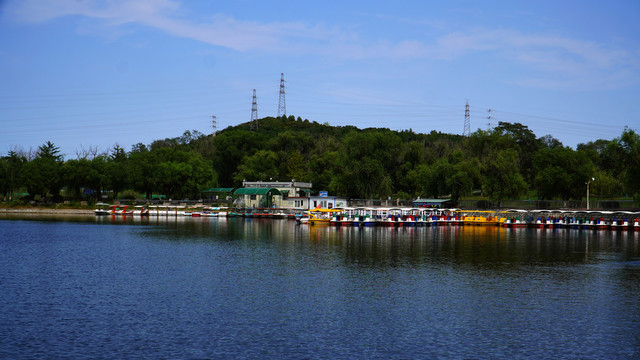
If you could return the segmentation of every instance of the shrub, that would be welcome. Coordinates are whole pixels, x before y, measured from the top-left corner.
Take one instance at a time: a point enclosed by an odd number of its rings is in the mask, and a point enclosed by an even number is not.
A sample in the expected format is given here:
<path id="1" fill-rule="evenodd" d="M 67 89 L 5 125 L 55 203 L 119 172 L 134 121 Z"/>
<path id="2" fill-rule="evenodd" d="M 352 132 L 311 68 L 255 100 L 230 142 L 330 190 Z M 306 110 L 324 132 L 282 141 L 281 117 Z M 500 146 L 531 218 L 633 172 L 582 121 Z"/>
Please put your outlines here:
<path id="1" fill-rule="evenodd" d="M 138 194 L 133 190 L 125 190 L 119 194 L 118 198 L 123 199 L 136 199 Z"/>

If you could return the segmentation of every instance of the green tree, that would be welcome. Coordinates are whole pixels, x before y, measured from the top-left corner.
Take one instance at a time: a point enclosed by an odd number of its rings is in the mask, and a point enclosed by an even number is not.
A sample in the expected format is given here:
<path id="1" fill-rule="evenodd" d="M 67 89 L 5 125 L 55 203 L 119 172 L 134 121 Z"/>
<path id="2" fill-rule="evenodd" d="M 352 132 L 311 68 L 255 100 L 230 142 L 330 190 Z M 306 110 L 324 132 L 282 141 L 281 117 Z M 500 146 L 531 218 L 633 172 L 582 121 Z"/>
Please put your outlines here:
<path id="1" fill-rule="evenodd" d="M 491 198 L 500 201 L 506 199 L 519 197 L 527 192 L 528 187 L 521 173 L 518 171 L 519 167 L 518 165 L 519 159 L 517 151 L 513 149 L 506 149 L 498 152 L 495 158 L 489 160 L 485 175 L 484 188 L 485 193 Z"/>
<path id="2" fill-rule="evenodd" d="M 86 186 L 87 180 L 87 175 L 90 170 L 90 161 L 86 159 L 73 159 L 65 162 L 62 167 L 63 182 L 67 187 L 68 191 L 74 199 L 78 200 L 82 198 L 82 187 Z"/>
<path id="3" fill-rule="evenodd" d="M 413 169 L 409 170 L 406 177 L 407 179 L 409 189 L 413 189 L 412 195 L 415 196 L 427 197 L 431 196 L 438 191 L 432 191 L 434 187 L 434 180 L 433 173 L 430 167 L 426 164 L 420 164 Z"/>
<path id="4" fill-rule="evenodd" d="M 341 169 L 334 183 L 339 190 L 339 194 L 361 198 L 382 197 L 393 192 L 393 181 L 392 176 L 396 167 L 399 151 L 401 147 L 401 140 L 399 136 L 386 129 L 378 130 L 369 129 L 362 131 L 351 131 L 343 138 L 344 148 L 340 153 L 338 163 Z"/>
<path id="5" fill-rule="evenodd" d="M 174 198 L 199 198 L 201 188 L 213 186 L 214 176 L 210 165 L 202 159 L 200 155 L 193 153 L 188 153 L 189 159 L 185 161 L 166 161 L 159 163 L 155 173 L 158 188 L 162 193 Z M 181 156 L 186 154 L 179 154 Z"/>
<path id="6" fill-rule="evenodd" d="M 252 155 L 246 156 L 239 167 L 234 179 L 236 183 L 240 183 L 244 180 L 253 181 L 267 181 L 277 179 L 279 172 L 278 167 L 279 159 L 276 153 L 270 150 L 260 150 Z"/>
<path id="7" fill-rule="evenodd" d="M 538 152 L 534 159 L 534 166 L 536 174 L 534 181 L 534 186 L 541 198 L 548 199 L 559 197 L 564 200 L 575 199 L 580 199 L 585 193 L 585 182 L 595 174 L 595 168 L 588 155 L 585 151 L 575 151 L 569 148 L 555 148 L 551 149 L 543 149 Z"/>
<path id="8" fill-rule="evenodd" d="M 136 191 L 144 193 L 147 199 L 151 199 L 153 192 L 157 187 L 155 181 L 154 173 L 157 166 L 157 159 L 154 152 L 149 151 L 143 144 L 136 144 L 129 154 L 127 165 L 128 173 L 130 177 L 131 184 Z"/>
<path id="9" fill-rule="evenodd" d="M 295 151 L 288 156 L 287 164 L 287 177 L 299 181 L 308 181 L 310 180 L 308 168 L 307 163 L 303 155 L 299 151 Z"/>
<path id="10" fill-rule="evenodd" d="M 59 190 L 61 186 L 61 164 L 57 162 L 52 158 L 46 158 L 38 157 L 33 160 L 25 164 L 23 168 L 23 182 L 32 198 L 36 195 L 39 195 L 44 201 L 48 195 L 55 197 L 59 196 Z"/>
<path id="11" fill-rule="evenodd" d="M 32 198 L 36 195 L 40 195 L 43 200 L 45 200 L 49 194 L 55 199 L 59 197 L 59 191 L 62 186 L 62 161 L 63 157 L 60 153 L 59 148 L 48 140 L 45 144 L 39 147 L 36 158 L 26 163 L 23 169 L 23 181 Z"/>
<path id="12" fill-rule="evenodd" d="M 108 186 L 109 182 L 108 176 L 106 175 L 109 168 L 109 157 L 104 155 L 100 155 L 93 158 L 90 163 L 90 171 L 86 175 L 86 187 L 93 192 L 93 196 L 97 201 L 101 200 L 102 190 Z"/>
<path id="13" fill-rule="evenodd" d="M 0 160 L 0 193 L 4 194 L 4 197 L 9 200 L 13 200 L 13 193 L 17 190 L 22 178 L 22 169 L 23 165 L 26 161 L 26 158 L 12 149 L 7 155 Z"/>
<path id="14" fill-rule="evenodd" d="M 117 198 L 120 193 L 126 189 L 130 182 L 130 175 L 129 173 L 130 167 L 128 163 L 128 157 L 124 149 L 117 144 L 112 148 L 105 165 L 104 175 L 105 177 L 105 188 L 111 189 L 113 198 Z"/>
<path id="15" fill-rule="evenodd" d="M 244 158 L 250 154 L 254 154 L 259 150 L 267 150 L 265 145 L 268 139 L 265 134 L 241 129 L 235 129 L 231 131 L 224 131 L 216 135 L 214 139 L 214 152 L 212 160 L 214 168 L 218 174 L 220 183 L 230 185 L 239 186 L 238 178 L 240 181 L 244 178 L 238 175 L 240 165 L 244 163 Z M 270 174 L 273 176 L 278 174 Z"/>
<path id="16" fill-rule="evenodd" d="M 333 194 L 343 195 L 346 194 L 346 190 L 342 188 L 342 184 L 338 177 L 342 170 L 338 162 L 339 160 L 339 151 L 334 150 L 332 151 L 328 151 L 318 154 L 312 154 L 309 159 L 310 179 L 313 183 L 315 189 L 328 191 Z"/>
<path id="17" fill-rule="evenodd" d="M 494 130 L 494 132 L 512 140 L 517 145 L 519 158 L 520 170 L 527 182 L 532 182 L 535 175 L 533 171 L 533 160 L 537 152 L 541 147 L 542 142 L 538 140 L 533 132 L 526 126 L 519 123 L 515 123 L 499 122 L 499 124 Z M 503 149 L 507 147 L 500 147 Z"/>
<path id="18" fill-rule="evenodd" d="M 592 194 L 607 197 L 614 197 L 623 194 L 623 184 L 621 180 L 617 177 L 612 176 L 606 171 L 600 169 L 595 172 L 593 176 L 596 180 L 591 182 L 590 187 Z"/>
<path id="19" fill-rule="evenodd" d="M 382 163 L 378 160 L 371 157 L 365 157 L 357 161 L 348 161 L 349 167 L 344 169 L 341 176 L 343 185 L 346 190 L 355 197 L 362 198 L 383 197 L 383 193 L 389 193 L 389 179 L 386 180 L 385 188 L 381 187 L 383 181 L 387 175 L 384 170 Z"/>
<path id="20" fill-rule="evenodd" d="M 37 157 L 42 158 L 48 159 L 52 159 L 60 163 L 63 159 L 63 157 L 60 153 L 60 149 L 51 142 L 47 141 L 46 143 L 38 147 Z"/>
<path id="21" fill-rule="evenodd" d="M 10 197 L 12 193 L 12 189 L 10 177 L 10 171 L 8 161 L 3 157 L 0 163 L 0 194 L 2 194 L 2 199 L 5 200 Z"/>
<path id="22" fill-rule="evenodd" d="M 620 138 L 615 140 L 619 144 L 622 149 L 622 156 L 624 160 L 625 168 L 622 173 L 622 177 L 624 186 L 624 191 L 628 194 L 633 195 L 637 202 L 640 202 L 640 135 L 634 131 L 626 128 Z"/>

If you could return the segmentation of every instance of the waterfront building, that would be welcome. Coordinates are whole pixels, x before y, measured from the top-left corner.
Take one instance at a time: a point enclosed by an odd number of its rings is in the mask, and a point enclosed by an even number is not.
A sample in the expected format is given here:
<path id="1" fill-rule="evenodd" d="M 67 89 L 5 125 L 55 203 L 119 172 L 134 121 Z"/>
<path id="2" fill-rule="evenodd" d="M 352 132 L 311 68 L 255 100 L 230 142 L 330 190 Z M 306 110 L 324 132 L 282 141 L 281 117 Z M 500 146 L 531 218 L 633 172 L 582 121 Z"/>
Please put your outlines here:
<path id="1" fill-rule="evenodd" d="M 326 192 L 321 191 L 318 196 L 309 196 L 309 208 L 312 209 L 319 208 L 328 209 L 339 208 L 343 208 L 348 206 L 348 198 L 344 197 L 331 196 Z"/>
<path id="2" fill-rule="evenodd" d="M 235 190 L 234 195 L 242 195 L 243 202 L 246 207 L 263 208 L 267 207 L 276 208 L 286 208 L 304 210 L 309 209 L 309 196 L 312 192 L 312 182 L 298 182 L 294 180 L 285 182 L 277 181 L 248 181 L 244 180 L 243 188 Z"/>

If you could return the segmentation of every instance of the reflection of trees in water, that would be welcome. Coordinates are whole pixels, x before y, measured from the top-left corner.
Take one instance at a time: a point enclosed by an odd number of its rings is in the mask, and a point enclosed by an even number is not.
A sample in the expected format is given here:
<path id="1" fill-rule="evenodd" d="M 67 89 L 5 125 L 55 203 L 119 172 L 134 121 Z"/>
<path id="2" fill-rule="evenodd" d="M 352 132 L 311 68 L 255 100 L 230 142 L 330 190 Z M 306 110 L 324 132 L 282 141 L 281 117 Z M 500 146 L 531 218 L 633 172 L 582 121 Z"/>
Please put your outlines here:
<path id="1" fill-rule="evenodd" d="M 423 227 L 337 227 L 325 225 L 296 225 L 292 220 L 223 218 L 159 217 L 142 218 L 128 217 L 105 217 L 96 221 L 122 225 L 160 225 L 155 231 L 152 226 L 145 231 L 164 240 L 179 241 L 219 241 L 240 242 L 249 246 L 274 244 L 280 247 L 288 247 L 290 252 L 312 249 L 313 253 L 325 256 L 340 256 L 347 263 L 369 266 L 425 266 L 442 264 L 479 266 L 485 268 L 506 268 L 527 265 L 539 266 L 598 262 L 603 256 L 616 257 L 623 261 L 639 257 L 639 232 L 562 229 L 510 228 L 479 226 L 445 226 Z"/>
<path id="2" fill-rule="evenodd" d="M 627 259 L 638 256 L 638 232 L 585 231 L 564 229 L 509 229 L 497 227 L 469 226 L 455 227 L 429 227 L 385 228 L 381 227 L 361 228 L 354 227 L 338 228 L 326 226 L 309 229 L 309 238 L 312 243 L 330 246 L 340 246 L 345 255 L 347 261 L 360 264 L 395 265 L 422 265 L 447 263 L 476 265 L 486 267 L 510 267 L 525 264 L 531 265 L 584 263 L 598 260 L 599 253 L 608 253 Z"/>

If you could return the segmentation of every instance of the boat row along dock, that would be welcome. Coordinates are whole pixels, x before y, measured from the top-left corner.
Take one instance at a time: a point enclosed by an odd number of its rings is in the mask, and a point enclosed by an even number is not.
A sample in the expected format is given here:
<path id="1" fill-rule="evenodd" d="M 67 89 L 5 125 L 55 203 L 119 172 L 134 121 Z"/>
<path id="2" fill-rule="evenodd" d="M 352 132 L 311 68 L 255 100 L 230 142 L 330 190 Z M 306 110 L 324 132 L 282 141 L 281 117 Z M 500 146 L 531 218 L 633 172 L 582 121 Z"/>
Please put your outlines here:
<path id="1" fill-rule="evenodd" d="M 386 226 L 390 227 L 409 226 L 498 226 L 512 228 L 530 227 L 539 228 L 560 228 L 606 230 L 640 230 L 640 212 L 625 211 L 543 210 L 523 210 L 519 209 L 499 210 L 468 210 L 456 209 L 360 207 L 356 208 L 311 209 L 307 211 L 269 208 L 263 209 L 238 209 L 222 207 L 208 207 L 204 206 L 186 207 L 139 206 L 133 207 L 103 204 L 102 208 L 94 210 L 96 215 L 126 216 L 168 216 L 213 217 L 231 217 L 275 219 L 289 219 L 303 225 L 356 226 Z"/>

